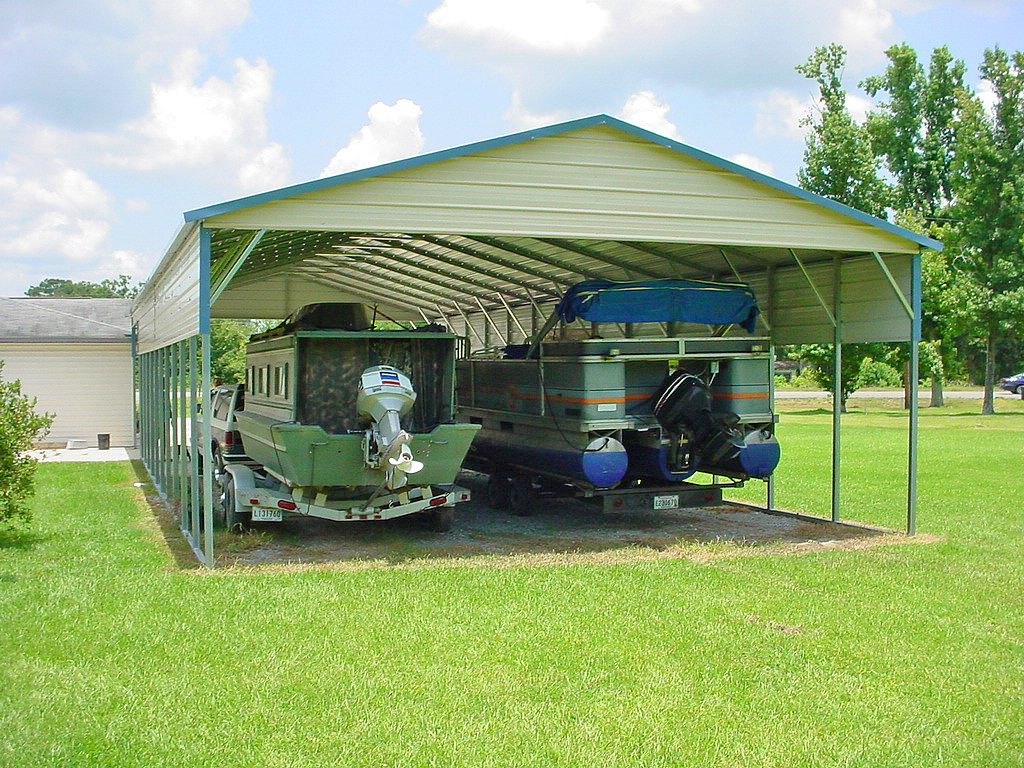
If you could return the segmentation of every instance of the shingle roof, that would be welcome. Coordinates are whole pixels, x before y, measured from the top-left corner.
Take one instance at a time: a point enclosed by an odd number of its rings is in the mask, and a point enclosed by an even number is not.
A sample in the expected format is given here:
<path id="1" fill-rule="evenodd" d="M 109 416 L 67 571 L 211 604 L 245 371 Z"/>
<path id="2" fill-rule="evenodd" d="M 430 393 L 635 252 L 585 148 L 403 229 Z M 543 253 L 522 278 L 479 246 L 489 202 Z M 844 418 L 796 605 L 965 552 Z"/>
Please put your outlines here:
<path id="1" fill-rule="evenodd" d="M 131 299 L 111 298 L 0 297 L 0 342 L 128 342 L 131 337 Z"/>

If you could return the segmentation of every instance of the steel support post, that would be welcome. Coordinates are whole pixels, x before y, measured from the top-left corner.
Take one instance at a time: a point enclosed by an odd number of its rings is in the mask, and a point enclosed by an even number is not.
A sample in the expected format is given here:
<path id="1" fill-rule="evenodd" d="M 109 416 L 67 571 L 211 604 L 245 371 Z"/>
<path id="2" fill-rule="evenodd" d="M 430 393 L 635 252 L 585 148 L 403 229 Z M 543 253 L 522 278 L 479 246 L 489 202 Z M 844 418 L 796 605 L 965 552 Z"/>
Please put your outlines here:
<path id="1" fill-rule="evenodd" d="M 180 457 L 180 426 L 178 409 L 177 386 L 180 360 L 178 343 L 169 346 L 168 389 L 168 400 L 170 411 L 168 422 L 170 437 L 170 481 L 167 486 L 167 497 L 176 507 L 180 506 L 180 490 L 179 485 L 181 474 Z"/>
<path id="2" fill-rule="evenodd" d="M 159 399 L 159 418 L 158 431 L 160 442 L 158 468 L 160 491 L 165 497 L 167 493 L 168 462 L 169 456 L 168 444 L 169 440 L 168 427 L 167 377 L 168 357 L 168 347 L 162 347 L 158 353 L 158 382 L 157 395 Z"/>
<path id="3" fill-rule="evenodd" d="M 774 344 L 769 345 L 769 382 L 768 380 L 769 407 L 770 411 L 774 414 L 775 390 L 775 375 L 776 349 Z M 769 510 L 774 509 L 774 472 L 766 478 L 766 505 Z"/>
<path id="4" fill-rule="evenodd" d="M 921 300 L 922 292 L 921 257 L 919 253 L 911 259 L 911 302 L 912 306 L 911 321 L 910 355 L 910 407 L 908 431 L 908 479 L 907 502 L 907 536 L 916 535 L 916 510 L 918 454 L 918 406 L 919 348 L 921 337 Z"/>
<path id="5" fill-rule="evenodd" d="M 180 436 L 178 451 L 180 456 L 178 486 L 179 490 L 179 508 L 184 510 L 189 504 L 190 497 L 189 490 L 189 466 L 191 462 L 191 452 L 187 450 L 188 437 L 190 433 L 188 426 L 188 415 L 189 407 L 187 381 L 187 373 L 189 365 L 187 354 L 187 342 L 183 340 L 178 344 L 179 354 L 179 366 L 177 383 L 178 399 L 178 419 Z"/>
<path id="6" fill-rule="evenodd" d="M 769 347 L 769 411 L 775 414 L 775 377 L 776 349 L 773 337 Z M 767 299 L 767 315 L 774 320 L 774 285 L 775 271 L 773 266 L 767 266 L 766 271 Z M 767 478 L 766 501 L 767 508 L 772 511 L 775 507 L 775 482 L 774 472 Z M 770 336 L 772 333 L 771 324 L 767 323 Z"/>
<path id="7" fill-rule="evenodd" d="M 832 480 L 831 519 L 837 523 L 840 519 L 841 451 L 842 376 L 841 289 L 841 268 L 838 255 L 833 260 L 834 356 L 834 367 L 832 453 Z"/>
<path id="8" fill-rule="evenodd" d="M 202 376 L 201 393 L 204 403 L 202 425 L 202 440 L 201 453 L 204 470 L 202 474 L 203 494 L 203 528 L 204 534 L 202 547 L 203 563 L 212 568 L 214 564 L 213 515 L 213 463 L 211 450 L 212 438 L 211 428 L 212 406 L 209 395 L 211 390 L 211 335 L 208 329 L 202 335 Z"/>
<path id="9" fill-rule="evenodd" d="M 199 374 L 197 336 L 191 336 L 188 342 L 190 403 L 189 413 L 190 429 L 190 496 L 188 508 L 189 528 L 192 520 L 198 520 L 201 507 L 201 493 L 199 468 L 200 462 L 199 441 L 198 408 Z M 183 507 L 183 520 L 185 519 Z"/>
<path id="10" fill-rule="evenodd" d="M 916 532 L 917 461 L 918 445 L 917 433 L 918 417 L 919 342 L 917 339 L 910 340 L 910 401 L 909 424 L 908 453 L 908 485 L 907 508 L 907 536 L 914 536 Z"/>

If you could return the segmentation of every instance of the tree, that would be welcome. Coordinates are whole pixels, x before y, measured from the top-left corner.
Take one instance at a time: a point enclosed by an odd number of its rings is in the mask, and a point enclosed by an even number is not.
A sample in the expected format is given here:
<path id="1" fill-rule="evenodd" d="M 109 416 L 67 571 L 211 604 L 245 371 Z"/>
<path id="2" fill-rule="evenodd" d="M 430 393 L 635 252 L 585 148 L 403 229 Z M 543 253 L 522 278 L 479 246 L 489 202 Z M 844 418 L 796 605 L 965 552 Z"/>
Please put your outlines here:
<path id="1" fill-rule="evenodd" d="M 948 209 L 953 197 L 953 166 L 956 148 L 956 125 L 959 101 L 966 90 L 964 84 L 965 64 L 953 59 L 946 47 L 935 48 L 927 74 L 913 48 L 904 43 L 890 47 L 886 52 L 890 62 L 884 74 L 866 79 L 861 85 L 870 96 L 887 95 L 889 100 L 881 102 L 868 116 L 866 127 L 875 152 L 883 158 L 896 183 L 893 190 L 892 203 L 898 209 L 897 219 L 901 225 L 936 238 L 937 229 L 945 225 Z M 922 256 L 922 335 L 929 343 L 921 361 L 928 361 L 932 385 L 931 406 L 943 405 L 940 340 L 947 334 L 939 300 L 949 280 L 946 256 L 930 251 Z"/>
<path id="2" fill-rule="evenodd" d="M 859 385 L 858 377 L 865 360 L 874 358 L 879 353 L 880 345 L 865 343 L 843 344 L 843 352 L 840 363 L 841 369 L 840 406 L 845 413 L 847 400 L 850 394 L 858 389 Z M 834 346 L 829 344 L 814 344 L 797 346 L 793 353 L 797 358 L 812 365 L 811 375 L 822 388 L 831 392 L 835 392 L 834 361 Z"/>
<path id="3" fill-rule="evenodd" d="M 34 492 L 34 479 L 36 460 L 26 454 L 33 442 L 48 433 L 53 418 L 52 414 L 35 414 L 36 400 L 23 394 L 18 380 L 4 381 L 2 377 L 2 364 L 0 360 L 0 523 L 9 523 L 18 519 L 28 523 L 30 514 L 25 502 Z"/>
<path id="4" fill-rule="evenodd" d="M 976 96 L 964 92 L 960 98 L 960 119 L 957 125 L 957 150 L 953 168 L 954 202 L 951 209 L 957 220 L 955 257 L 950 265 L 960 278 L 944 298 L 952 327 L 984 344 L 986 360 L 982 414 L 994 413 L 995 356 L 999 339 L 1024 331 L 1024 150 L 1024 52 L 1009 55 L 998 47 L 986 50 L 980 69 L 981 76 L 990 83 L 996 101 L 990 112 Z"/>
<path id="5" fill-rule="evenodd" d="M 818 84 L 821 108 L 819 119 L 805 118 L 805 123 L 812 126 L 804 156 L 804 164 L 798 173 L 798 182 L 803 188 L 876 216 L 883 217 L 890 198 L 890 190 L 879 174 L 879 162 L 874 153 L 867 130 L 854 121 L 846 105 L 846 92 L 841 83 L 841 72 L 844 66 L 846 53 L 844 47 L 834 44 L 817 48 L 806 63 L 796 66 L 797 71 Z"/>
<path id="6" fill-rule="evenodd" d="M 251 321 L 215 319 L 211 323 L 211 374 L 213 378 L 218 378 L 227 384 L 242 383 L 245 377 L 245 359 L 246 347 L 249 337 L 255 330 Z"/>
<path id="7" fill-rule="evenodd" d="M 47 278 L 27 289 L 25 295 L 35 297 L 83 297 L 106 298 L 135 298 L 143 284 L 132 284 L 130 277 L 121 273 L 116 279 L 105 279 L 97 283 L 86 281 L 74 282 L 68 279 L 54 278 Z"/>
<path id="8" fill-rule="evenodd" d="M 812 128 L 808 136 L 803 165 L 798 174 L 798 181 L 803 188 L 876 216 L 884 216 L 890 197 L 890 190 L 879 174 L 879 161 L 873 151 L 867 130 L 854 121 L 848 110 L 841 75 L 845 62 L 846 53 L 844 47 L 835 44 L 818 48 L 805 63 L 796 67 L 797 71 L 818 84 L 821 108 L 819 119 L 805 118 Z M 841 363 L 842 383 L 840 409 L 845 410 L 847 396 L 856 389 L 855 378 L 870 345 L 845 345 Z M 811 345 L 800 348 L 812 357 L 800 357 L 815 364 L 820 383 L 834 390 L 832 357 L 834 345 Z M 820 358 L 828 354 L 829 361 L 826 365 Z"/>

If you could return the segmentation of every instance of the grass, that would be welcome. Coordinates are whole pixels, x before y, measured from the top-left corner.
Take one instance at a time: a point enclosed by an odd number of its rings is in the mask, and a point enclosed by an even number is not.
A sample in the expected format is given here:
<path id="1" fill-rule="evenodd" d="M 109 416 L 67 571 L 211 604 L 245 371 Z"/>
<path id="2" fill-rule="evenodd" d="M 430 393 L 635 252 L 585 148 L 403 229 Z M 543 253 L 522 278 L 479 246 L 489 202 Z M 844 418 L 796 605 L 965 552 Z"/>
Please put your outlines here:
<path id="1" fill-rule="evenodd" d="M 206 572 L 181 566 L 188 561 L 158 530 L 127 464 L 49 464 L 41 466 L 33 529 L 0 536 L 0 734 L 1 766 L 916 766 L 1024 766 L 1024 565 L 1021 467 L 1024 407 L 1000 402 L 1001 414 L 985 418 L 968 413 L 977 403 L 922 410 L 919 530 L 942 537 L 938 543 L 893 545 L 801 555 L 647 559 L 603 565 L 569 559 L 552 565 Z M 844 420 L 844 516 L 897 527 L 902 519 L 906 424 L 898 411 L 871 402 Z M 829 415 L 818 402 L 792 401 L 779 426 L 784 455 L 778 486 L 779 504 L 821 511 L 828 496 Z"/>

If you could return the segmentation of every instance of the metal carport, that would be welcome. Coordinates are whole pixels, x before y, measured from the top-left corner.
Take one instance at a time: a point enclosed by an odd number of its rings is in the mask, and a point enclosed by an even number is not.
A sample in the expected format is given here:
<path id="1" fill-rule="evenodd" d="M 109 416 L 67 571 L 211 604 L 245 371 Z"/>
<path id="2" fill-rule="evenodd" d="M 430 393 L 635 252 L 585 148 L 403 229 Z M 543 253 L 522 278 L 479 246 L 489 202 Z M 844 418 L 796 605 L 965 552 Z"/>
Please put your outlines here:
<path id="1" fill-rule="evenodd" d="M 212 479 L 199 471 L 200 459 L 209 467 L 210 424 L 196 413 L 201 392 L 208 392 L 210 318 L 280 318 L 314 301 L 364 301 L 396 321 L 440 321 L 464 334 L 473 350 L 522 340 L 534 332 L 567 286 L 583 278 L 622 280 L 654 278 L 741 279 L 755 288 L 772 344 L 841 343 L 874 341 L 915 342 L 920 339 L 920 250 L 942 247 L 938 242 L 617 119 L 598 115 L 297 185 L 188 212 L 180 232 L 134 304 L 141 380 L 140 414 L 143 458 L 161 492 L 181 509 L 182 528 L 202 562 L 213 565 Z M 912 343 L 907 515 L 908 534 L 915 528 L 917 400 L 917 343 Z M 839 519 L 839 402 L 834 403 L 832 519 Z"/>

